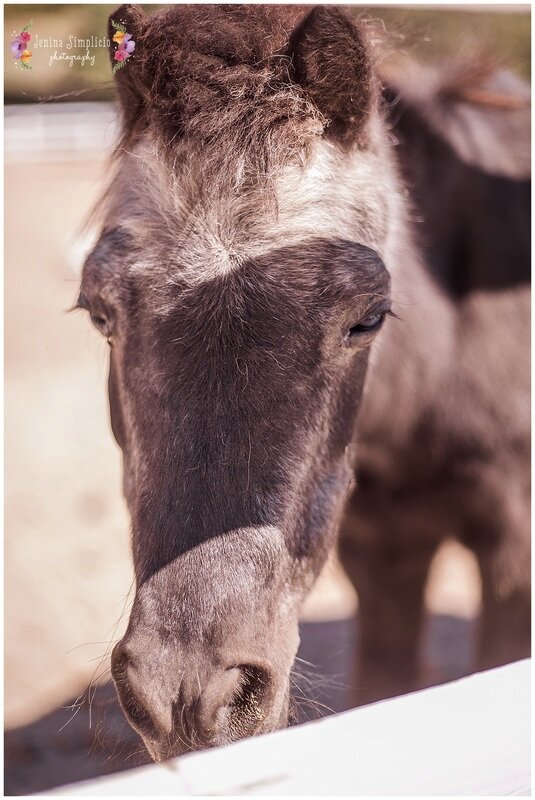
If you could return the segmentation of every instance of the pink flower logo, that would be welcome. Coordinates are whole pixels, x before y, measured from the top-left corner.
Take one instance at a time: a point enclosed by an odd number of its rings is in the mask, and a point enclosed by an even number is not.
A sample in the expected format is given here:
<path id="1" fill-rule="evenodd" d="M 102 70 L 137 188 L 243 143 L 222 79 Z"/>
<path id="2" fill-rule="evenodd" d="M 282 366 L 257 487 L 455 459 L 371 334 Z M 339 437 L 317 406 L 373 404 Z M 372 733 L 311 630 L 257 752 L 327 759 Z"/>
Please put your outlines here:
<path id="1" fill-rule="evenodd" d="M 32 69 L 29 63 L 32 57 L 32 53 L 28 48 L 28 44 L 31 40 L 31 35 L 28 31 L 32 24 L 30 21 L 17 36 L 14 32 L 15 39 L 13 39 L 10 44 L 10 48 L 12 56 L 16 63 L 15 66 L 19 65 L 23 68 L 28 70 Z"/>
<path id="2" fill-rule="evenodd" d="M 115 22 L 114 20 L 111 20 L 111 24 L 115 31 L 113 38 L 113 41 L 117 44 L 117 48 L 114 54 L 114 59 L 116 62 L 113 68 L 113 74 L 124 66 L 127 60 L 134 53 L 135 47 L 135 42 L 132 38 L 131 34 L 127 33 L 124 24 Z"/>

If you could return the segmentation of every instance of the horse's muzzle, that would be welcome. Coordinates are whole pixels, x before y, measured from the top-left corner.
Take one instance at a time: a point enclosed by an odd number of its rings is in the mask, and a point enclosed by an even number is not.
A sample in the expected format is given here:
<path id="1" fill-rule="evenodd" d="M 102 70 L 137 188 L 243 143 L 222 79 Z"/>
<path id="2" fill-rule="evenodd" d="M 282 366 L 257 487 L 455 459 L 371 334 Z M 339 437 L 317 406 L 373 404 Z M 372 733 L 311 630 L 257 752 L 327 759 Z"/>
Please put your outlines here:
<path id="1" fill-rule="evenodd" d="M 176 649 L 164 649 L 157 658 L 154 652 L 143 653 L 123 641 L 116 645 L 112 657 L 112 673 L 120 703 L 129 722 L 142 737 L 151 756 L 158 761 L 187 752 L 226 744 L 242 738 L 277 729 L 286 724 L 288 712 L 288 679 L 281 681 L 269 664 L 248 662 L 220 665 L 191 654 L 185 660 Z"/>

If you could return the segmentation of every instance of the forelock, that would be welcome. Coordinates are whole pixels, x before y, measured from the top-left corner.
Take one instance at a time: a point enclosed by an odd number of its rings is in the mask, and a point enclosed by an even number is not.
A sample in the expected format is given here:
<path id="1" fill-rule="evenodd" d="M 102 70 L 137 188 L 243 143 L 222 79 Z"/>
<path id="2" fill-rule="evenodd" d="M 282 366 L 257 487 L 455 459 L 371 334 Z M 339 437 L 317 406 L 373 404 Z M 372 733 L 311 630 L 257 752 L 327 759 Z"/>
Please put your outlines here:
<path id="1" fill-rule="evenodd" d="M 210 279 L 270 250 L 317 236 L 355 237 L 362 243 L 382 253 L 389 213 L 386 187 L 397 183 L 389 173 L 390 156 L 385 149 L 384 125 L 375 111 L 368 114 L 366 142 L 347 147 L 323 135 L 327 122 L 300 86 L 291 81 L 286 48 L 297 20 L 304 15 L 303 7 L 243 6 L 212 6 L 208 15 L 205 7 L 177 6 L 147 17 L 137 41 L 133 80 L 141 81 L 146 94 L 143 105 L 145 118 L 138 127 L 125 116 L 126 128 L 119 148 L 109 190 L 100 207 L 108 227 L 119 227 L 128 233 L 142 257 L 132 268 L 150 274 L 152 282 L 184 280 L 191 284 Z"/>
<path id="2" fill-rule="evenodd" d="M 180 5 L 149 16 L 136 45 L 136 69 L 140 90 L 145 95 L 143 124 L 138 132 L 139 121 L 130 121 L 124 137 L 130 144 L 138 135 L 149 136 L 175 171 L 197 154 L 196 180 L 200 191 L 204 185 L 212 192 L 255 183 L 267 183 L 277 169 L 303 154 L 312 141 L 322 133 L 327 122 L 302 90 L 290 77 L 290 56 L 286 51 L 295 22 L 305 13 L 300 6 L 211 6 L 208 15 L 205 6 Z"/>
<path id="3" fill-rule="evenodd" d="M 140 257 L 132 268 L 152 275 L 150 280 L 184 281 L 190 285 L 208 280 L 239 267 L 246 260 L 260 256 L 276 247 L 290 246 L 300 241 L 326 236 L 354 239 L 382 253 L 387 231 L 390 198 L 378 178 L 380 168 L 385 179 L 386 154 L 372 149 L 343 154 L 333 143 L 319 139 L 312 148 L 306 163 L 289 164 L 278 172 L 271 191 L 267 192 L 260 186 L 223 194 L 199 193 L 196 166 L 198 162 L 190 159 L 190 169 L 170 170 L 145 144 L 123 162 L 109 199 L 108 225 L 117 227 L 129 234 Z"/>

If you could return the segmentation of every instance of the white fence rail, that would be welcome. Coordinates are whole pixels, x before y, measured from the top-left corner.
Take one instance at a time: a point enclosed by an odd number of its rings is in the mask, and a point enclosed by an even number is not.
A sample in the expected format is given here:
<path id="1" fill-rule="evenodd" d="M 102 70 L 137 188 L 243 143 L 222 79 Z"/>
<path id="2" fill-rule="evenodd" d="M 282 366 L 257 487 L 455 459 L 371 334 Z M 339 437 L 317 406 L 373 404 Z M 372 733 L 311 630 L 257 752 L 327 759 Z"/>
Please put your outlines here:
<path id="1" fill-rule="evenodd" d="M 112 149 L 117 137 L 118 127 L 117 110 L 113 103 L 99 102 L 74 102 L 72 103 L 38 103 L 6 106 L 4 110 L 4 154 L 6 163 L 32 162 L 73 161 L 100 158 Z"/>
<path id="2" fill-rule="evenodd" d="M 530 661 L 522 661 L 442 686 L 358 709 L 269 735 L 243 741 L 230 746 L 185 756 L 165 764 L 153 765 L 53 791 L 49 795 L 90 796 L 178 796 L 221 795 L 267 796 L 343 795 L 360 796 L 497 796 L 530 794 Z"/>

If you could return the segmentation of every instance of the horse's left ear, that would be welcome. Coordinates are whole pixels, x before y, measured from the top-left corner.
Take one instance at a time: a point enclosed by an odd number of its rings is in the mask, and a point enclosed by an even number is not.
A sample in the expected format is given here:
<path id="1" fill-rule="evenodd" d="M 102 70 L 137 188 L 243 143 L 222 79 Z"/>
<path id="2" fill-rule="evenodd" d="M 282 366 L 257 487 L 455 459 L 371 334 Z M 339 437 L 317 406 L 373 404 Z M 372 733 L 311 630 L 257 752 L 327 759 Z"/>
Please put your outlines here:
<path id="1" fill-rule="evenodd" d="M 344 141 L 350 142 L 359 138 L 376 97 L 376 88 L 372 62 L 364 28 L 336 6 L 317 6 L 310 11 L 292 33 L 290 40 L 290 54 L 294 82 L 301 86 L 318 109 L 329 121 L 325 134 Z"/>

